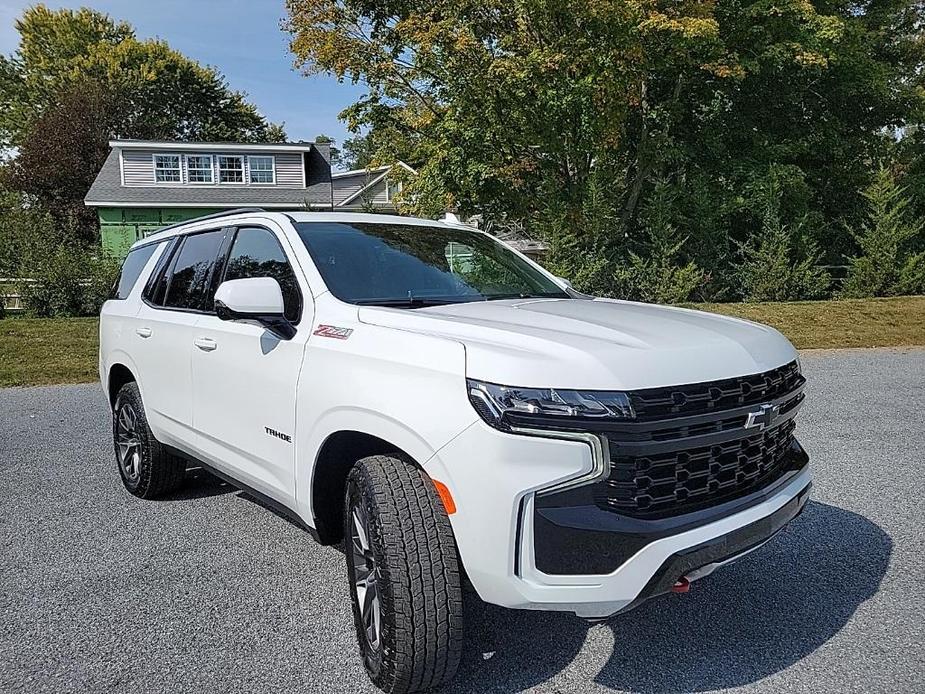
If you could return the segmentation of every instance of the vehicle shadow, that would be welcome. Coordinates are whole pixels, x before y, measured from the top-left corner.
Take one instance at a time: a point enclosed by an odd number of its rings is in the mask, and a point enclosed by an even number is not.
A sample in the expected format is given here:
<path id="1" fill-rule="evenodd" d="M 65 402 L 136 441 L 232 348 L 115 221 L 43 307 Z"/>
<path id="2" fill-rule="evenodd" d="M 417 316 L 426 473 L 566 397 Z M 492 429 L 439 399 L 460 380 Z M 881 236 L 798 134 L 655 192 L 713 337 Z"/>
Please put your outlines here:
<path id="1" fill-rule="evenodd" d="M 880 527 L 858 514 L 818 502 L 810 502 L 803 514 L 765 547 L 693 585 L 689 594 L 660 596 L 630 612 L 593 628 L 572 615 L 507 610 L 482 603 L 472 594 L 466 603 L 467 640 L 458 676 L 447 691 L 519 691 L 546 681 L 572 666 L 567 685 L 571 690 L 580 681 L 633 692 L 699 691 L 728 688 L 752 683 L 779 672 L 813 652 L 840 631 L 860 605 L 875 594 L 886 571 L 892 550 L 892 540 Z M 582 651 L 587 639 L 594 646 Z M 595 633 L 604 628 L 612 634 Z"/>
<path id="2" fill-rule="evenodd" d="M 162 497 L 161 501 L 180 501 L 198 499 L 216 496 L 238 491 L 236 487 L 232 486 L 200 467 L 190 466 L 186 470 L 182 485 L 174 491 Z"/>

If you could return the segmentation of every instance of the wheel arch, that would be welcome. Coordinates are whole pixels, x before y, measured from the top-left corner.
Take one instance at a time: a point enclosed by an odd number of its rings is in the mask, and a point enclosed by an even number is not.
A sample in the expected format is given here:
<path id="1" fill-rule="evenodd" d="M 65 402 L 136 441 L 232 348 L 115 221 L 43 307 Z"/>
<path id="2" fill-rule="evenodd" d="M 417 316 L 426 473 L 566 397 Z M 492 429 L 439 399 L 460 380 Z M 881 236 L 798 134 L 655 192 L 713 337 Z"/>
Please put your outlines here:
<path id="1" fill-rule="evenodd" d="M 354 464 L 361 459 L 375 455 L 385 455 L 397 457 L 423 470 L 420 461 L 399 446 L 388 440 L 367 432 L 354 429 L 341 429 L 328 435 L 319 449 L 312 471 L 311 486 L 311 511 L 317 538 L 323 544 L 336 544 L 344 538 L 342 525 L 347 477 Z"/>
<path id="2" fill-rule="evenodd" d="M 111 407 L 115 405 L 115 399 L 120 389 L 126 384 L 133 381 L 137 383 L 137 378 L 131 368 L 122 362 L 116 362 L 111 365 L 108 371 L 106 389 Z"/>

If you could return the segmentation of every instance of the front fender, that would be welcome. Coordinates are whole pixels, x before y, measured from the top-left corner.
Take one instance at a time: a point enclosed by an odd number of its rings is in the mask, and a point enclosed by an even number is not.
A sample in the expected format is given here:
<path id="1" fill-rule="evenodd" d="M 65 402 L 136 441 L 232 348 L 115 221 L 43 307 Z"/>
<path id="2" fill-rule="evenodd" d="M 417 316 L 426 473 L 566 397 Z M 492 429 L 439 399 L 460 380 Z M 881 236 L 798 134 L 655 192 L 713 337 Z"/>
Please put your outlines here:
<path id="1" fill-rule="evenodd" d="M 478 417 L 468 400 L 466 389 L 464 346 L 457 341 L 358 323 L 349 339 L 336 340 L 313 336 L 306 349 L 298 389 L 296 433 L 296 504 L 302 518 L 312 518 L 311 487 L 316 461 L 325 441 L 338 431 L 356 431 L 377 437 L 400 449 L 423 466 L 439 449 L 473 423 Z"/>

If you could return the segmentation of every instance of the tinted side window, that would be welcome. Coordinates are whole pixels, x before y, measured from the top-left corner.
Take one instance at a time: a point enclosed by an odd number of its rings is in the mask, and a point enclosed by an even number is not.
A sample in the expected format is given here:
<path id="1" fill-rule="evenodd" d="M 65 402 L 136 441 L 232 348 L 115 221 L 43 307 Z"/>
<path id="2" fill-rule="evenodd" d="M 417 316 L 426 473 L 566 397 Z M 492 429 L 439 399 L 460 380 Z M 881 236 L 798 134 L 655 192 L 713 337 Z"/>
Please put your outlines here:
<path id="1" fill-rule="evenodd" d="M 205 310 L 204 298 L 224 234 L 224 229 L 189 235 L 184 238 L 173 266 L 166 297 L 164 305 L 168 307 L 198 310 Z"/>
<path id="2" fill-rule="evenodd" d="M 167 247 L 159 258 L 156 266 L 149 277 L 147 284 L 143 293 L 143 298 L 150 304 L 162 307 L 170 277 L 169 269 L 176 254 L 176 250 L 183 238 L 174 237 L 167 242 Z"/>
<path id="3" fill-rule="evenodd" d="M 244 278 L 269 277 L 276 279 L 280 286 L 283 295 L 286 318 L 292 322 L 297 322 L 301 312 L 301 296 L 295 275 L 275 235 L 267 229 L 257 227 L 239 229 L 234 240 L 228 260 L 224 277 L 225 281 Z"/>
<path id="4" fill-rule="evenodd" d="M 159 244 L 151 243 L 151 244 L 138 248 L 129 252 L 123 263 L 118 280 L 115 286 L 111 298 L 120 300 L 125 299 L 130 294 L 142 271 Z"/>

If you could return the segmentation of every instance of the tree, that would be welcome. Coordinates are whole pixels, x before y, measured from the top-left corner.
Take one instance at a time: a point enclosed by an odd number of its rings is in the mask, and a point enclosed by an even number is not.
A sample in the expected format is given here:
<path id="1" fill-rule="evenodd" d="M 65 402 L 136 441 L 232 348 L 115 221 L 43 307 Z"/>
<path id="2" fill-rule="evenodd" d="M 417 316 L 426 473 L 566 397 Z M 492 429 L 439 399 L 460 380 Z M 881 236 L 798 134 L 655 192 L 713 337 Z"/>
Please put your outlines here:
<path id="1" fill-rule="evenodd" d="M 204 67 L 177 52 L 161 41 L 139 41 L 129 25 L 92 10 L 51 10 L 41 4 L 26 10 L 16 24 L 21 44 L 13 55 L 0 58 L 0 145 L 17 148 L 18 155 L 7 183 L 33 195 L 38 203 L 46 206 L 59 224 L 71 217 L 91 226 L 84 236 L 95 236 L 95 220 L 83 210 L 82 199 L 108 153 L 107 142 L 111 137 L 174 140 L 235 141 L 264 141 L 284 138 L 281 126 L 270 125 L 244 95 L 229 88 L 223 77 L 213 69 Z"/>
<path id="2" fill-rule="evenodd" d="M 720 295 L 735 292 L 730 265 L 738 260 L 735 251 L 762 227 L 747 188 L 773 165 L 791 168 L 802 185 L 800 196 L 780 200 L 787 217 L 805 219 L 803 230 L 835 263 L 853 244 L 842 223 L 862 213 L 861 189 L 869 183 L 869 163 L 889 147 L 889 130 L 920 122 L 925 110 L 925 43 L 921 42 L 925 5 L 901 0 L 864 1 L 748 0 L 726 3 L 664 0 L 376 0 L 287 0 L 292 51 L 305 72 L 324 72 L 370 86 L 367 94 L 342 114 L 351 129 L 368 133 L 372 161 L 406 160 L 419 170 L 406 195 L 416 213 L 448 206 L 488 218 L 513 217 L 546 234 L 554 252 L 591 253 L 609 264 L 625 259 L 624 243 L 647 234 L 640 216 L 660 180 L 678 196 L 672 223 L 688 244 L 678 251 L 714 277 L 711 287 Z M 587 217 L 588 201 L 602 185 L 613 201 L 606 234 L 588 233 L 601 224 Z"/>
<path id="3" fill-rule="evenodd" d="M 345 113 L 351 127 L 368 126 L 377 137 L 376 160 L 408 159 L 423 162 L 413 192 L 427 191 L 467 212 L 528 215 L 535 210 L 537 197 L 549 194 L 564 200 L 570 213 L 580 210 L 593 166 L 606 169 L 614 179 L 638 177 L 624 138 L 634 110 L 652 101 L 654 85 L 649 85 L 645 74 L 651 64 L 674 63 L 678 70 L 692 69 L 713 55 L 717 25 L 696 2 L 666 14 L 652 4 L 582 0 L 518 3 L 476 0 L 448 3 L 383 1 L 373 5 L 357 0 L 291 0 L 287 3 L 293 52 L 307 71 L 324 71 L 370 85 L 370 93 Z"/>
<path id="4" fill-rule="evenodd" d="M 705 273 L 692 261 L 683 259 L 685 255 L 682 250 L 687 241 L 686 237 L 680 237 L 673 222 L 676 197 L 671 188 L 663 182 L 657 182 L 650 199 L 641 213 L 641 224 L 643 231 L 638 250 L 630 250 L 628 263 L 618 265 L 614 272 L 618 295 L 625 298 L 657 303 L 679 303 L 687 301 L 706 281 Z"/>
<path id="5" fill-rule="evenodd" d="M 925 291 L 925 252 L 914 252 L 917 241 L 922 239 L 925 223 L 912 217 L 910 213 L 911 200 L 888 169 L 881 167 L 875 180 L 864 193 L 868 206 L 867 218 L 858 232 L 852 233 L 860 250 L 860 255 L 849 258 L 849 271 L 841 294 L 848 297 L 860 297 L 892 295 Z"/>
<path id="6" fill-rule="evenodd" d="M 739 296 L 747 301 L 793 301 L 799 299 L 818 299 L 824 297 L 833 281 L 827 270 L 819 266 L 819 253 L 814 243 L 804 235 L 805 218 L 798 217 L 788 224 L 782 218 L 782 203 L 784 188 L 793 172 L 784 167 L 773 167 L 754 184 L 752 194 L 760 216 L 760 227 L 739 244 L 740 261 L 734 275 L 740 281 Z"/>
<path id="7" fill-rule="evenodd" d="M 344 169 L 349 170 L 354 170 L 368 168 L 375 166 L 374 161 L 375 153 L 374 149 L 373 138 L 370 134 L 367 134 L 345 139 L 343 147 L 342 164 Z M 394 162 L 387 162 L 390 164 Z"/>
<path id="8" fill-rule="evenodd" d="M 96 211 L 83 205 L 82 200 L 109 154 L 108 139 L 118 120 L 118 97 L 93 81 L 75 85 L 59 97 L 59 103 L 36 118 L 21 141 L 18 154 L 5 170 L 3 177 L 6 186 L 32 196 L 52 215 L 52 223 L 59 228 L 73 229 L 81 240 L 88 243 L 96 238 Z"/>

